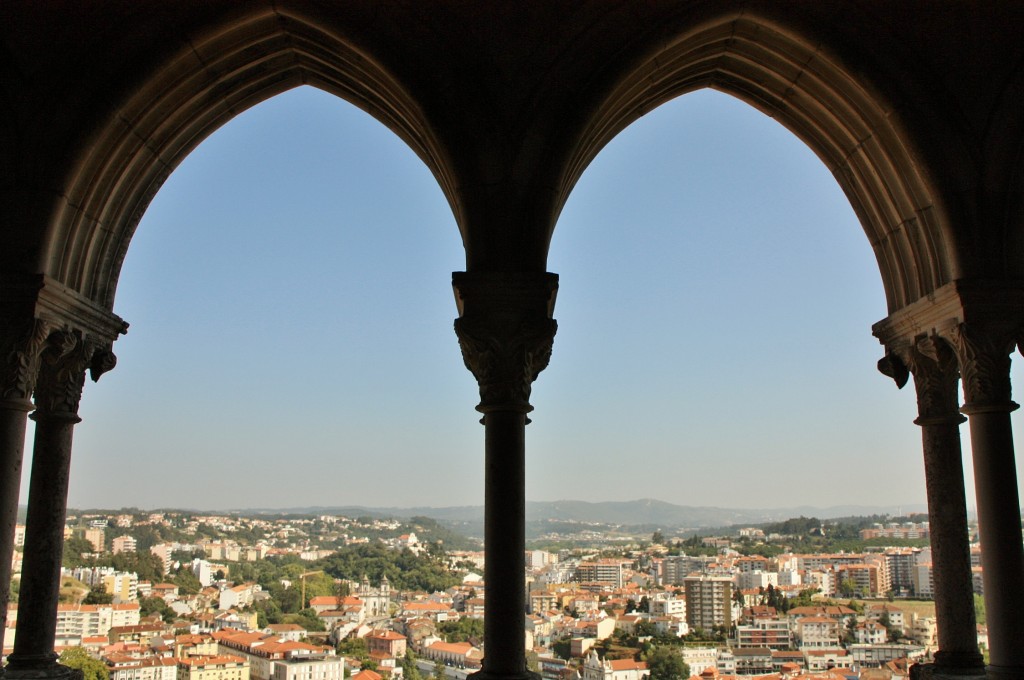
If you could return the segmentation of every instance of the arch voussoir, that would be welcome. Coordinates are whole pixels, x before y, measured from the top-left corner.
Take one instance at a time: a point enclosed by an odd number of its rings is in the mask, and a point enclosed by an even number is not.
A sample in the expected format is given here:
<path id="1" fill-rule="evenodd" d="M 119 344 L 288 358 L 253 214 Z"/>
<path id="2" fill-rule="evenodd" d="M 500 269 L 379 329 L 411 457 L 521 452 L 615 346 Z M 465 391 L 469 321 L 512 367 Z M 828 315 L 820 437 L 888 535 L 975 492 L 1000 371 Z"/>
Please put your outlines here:
<path id="1" fill-rule="evenodd" d="M 755 16 L 729 16 L 690 31 L 652 53 L 618 84 L 593 115 L 561 186 L 564 199 L 588 163 L 607 142 L 639 116 L 673 98 L 702 87 L 710 87 L 742 99 L 782 123 L 810 146 L 829 168 L 848 197 L 876 254 L 890 311 L 900 308 L 951 281 L 957 268 L 953 259 L 955 250 L 943 205 L 921 168 L 909 138 L 892 115 L 892 105 L 816 43 Z"/>

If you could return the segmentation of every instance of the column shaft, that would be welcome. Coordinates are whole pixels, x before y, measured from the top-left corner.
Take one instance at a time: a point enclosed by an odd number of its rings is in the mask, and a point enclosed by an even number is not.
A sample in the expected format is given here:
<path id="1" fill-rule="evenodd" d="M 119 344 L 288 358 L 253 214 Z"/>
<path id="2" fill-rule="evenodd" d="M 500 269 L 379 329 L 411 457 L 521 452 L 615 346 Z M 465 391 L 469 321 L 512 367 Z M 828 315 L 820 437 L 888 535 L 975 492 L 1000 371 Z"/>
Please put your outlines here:
<path id="1" fill-rule="evenodd" d="M 1021 535 L 1020 508 L 1009 407 L 996 410 L 968 408 L 963 409 L 969 416 L 974 465 L 978 515 L 984 566 L 984 591 L 990 647 L 990 677 L 1024 677 L 1024 600 L 1024 548 Z"/>
<path id="2" fill-rule="evenodd" d="M 28 670 L 30 674 L 61 675 L 67 670 L 57 665 L 54 647 L 68 487 L 71 458 L 73 429 L 78 417 L 66 414 L 35 414 L 36 428 L 26 522 L 26 545 L 31 546 L 25 553 L 19 603 L 19 613 L 14 651 L 9 659 L 9 675 Z"/>
<path id="3" fill-rule="evenodd" d="M 28 412 L 33 408 L 30 401 L 7 401 L 0 404 L 0 650 L 3 649 L 7 620 L 7 607 L 10 597 L 11 570 L 22 472 L 24 446 Z"/>
<path id="4" fill-rule="evenodd" d="M 958 422 L 921 423 L 933 567 L 933 573 L 939 650 L 935 656 L 938 669 L 972 670 L 980 674 L 984 672 L 983 659 L 978 649 L 973 597 L 965 491 L 959 430 Z"/>
<path id="5" fill-rule="evenodd" d="M 524 640 L 526 603 L 525 580 L 525 437 L 526 414 L 504 411 L 487 413 L 483 420 L 485 427 L 485 566 L 486 598 L 484 671 L 489 674 L 505 676 L 523 676 L 526 671 Z"/>

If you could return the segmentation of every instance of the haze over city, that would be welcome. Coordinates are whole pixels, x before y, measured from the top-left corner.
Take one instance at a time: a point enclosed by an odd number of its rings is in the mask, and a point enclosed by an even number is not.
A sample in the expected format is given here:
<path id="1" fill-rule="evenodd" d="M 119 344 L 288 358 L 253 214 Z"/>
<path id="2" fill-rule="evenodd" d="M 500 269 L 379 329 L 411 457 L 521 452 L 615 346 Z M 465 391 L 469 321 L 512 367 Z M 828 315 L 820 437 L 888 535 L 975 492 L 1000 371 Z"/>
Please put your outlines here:
<path id="1" fill-rule="evenodd" d="M 68 503 L 74 507 L 287 507 L 317 505 L 444 506 L 483 503 L 483 430 L 478 423 L 476 384 L 463 364 L 452 326 L 455 310 L 449 274 L 466 268 L 459 233 L 442 193 L 427 168 L 394 134 L 353 106 L 312 88 L 299 88 L 244 112 L 200 145 L 169 178 L 143 218 L 124 263 L 115 309 L 132 327 L 115 345 L 119 367 L 84 390 Z M 770 118 L 727 96 L 705 90 L 675 100 L 637 121 L 599 154 L 572 194 L 554 233 L 548 269 L 562 277 L 555 313 L 559 328 L 550 365 L 534 384 L 532 423 L 526 431 L 529 499 L 627 500 L 648 497 L 679 504 L 739 507 L 923 504 L 924 486 L 913 386 L 900 391 L 873 367 L 882 352 L 869 327 L 888 314 L 877 265 L 852 209 L 828 171 L 803 143 Z M 962 427 L 970 507 L 974 507 L 968 429 Z"/>

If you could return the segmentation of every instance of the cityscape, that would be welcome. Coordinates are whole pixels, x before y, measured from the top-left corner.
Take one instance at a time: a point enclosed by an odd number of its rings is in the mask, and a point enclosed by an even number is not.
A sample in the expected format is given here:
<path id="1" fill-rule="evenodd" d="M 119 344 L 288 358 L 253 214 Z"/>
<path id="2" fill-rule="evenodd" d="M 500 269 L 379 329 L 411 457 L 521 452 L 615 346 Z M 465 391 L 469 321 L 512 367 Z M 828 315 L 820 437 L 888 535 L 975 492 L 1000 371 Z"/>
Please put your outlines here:
<path id="1" fill-rule="evenodd" d="M 487 596 L 482 540 L 456 531 L 458 523 L 418 517 L 360 516 L 124 509 L 116 511 L 68 511 L 55 645 L 63 663 L 82 669 L 88 680 L 422 680 L 427 678 L 461 680 L 481 668 Z M 910 514 L 823 519 L 802 517 L 775 522 L 701 530 L 563 519 L 549 521 L 533 532 L 524 556 L 528 601 L 523 620 L 523 642 L 529 669 L 547 680 L 658 680 L 739 676 L 782 678 L 902 678 L 914 663 L 929 660 L 938 647 L 927 515 Z M 971 558 L 980 650 L 987 646 L 982 595 L 983 558 L 972 524 Z M 5 654 L 13 650 L 24 526 L 17 526 L 14 577 L 5 634 Z"/>

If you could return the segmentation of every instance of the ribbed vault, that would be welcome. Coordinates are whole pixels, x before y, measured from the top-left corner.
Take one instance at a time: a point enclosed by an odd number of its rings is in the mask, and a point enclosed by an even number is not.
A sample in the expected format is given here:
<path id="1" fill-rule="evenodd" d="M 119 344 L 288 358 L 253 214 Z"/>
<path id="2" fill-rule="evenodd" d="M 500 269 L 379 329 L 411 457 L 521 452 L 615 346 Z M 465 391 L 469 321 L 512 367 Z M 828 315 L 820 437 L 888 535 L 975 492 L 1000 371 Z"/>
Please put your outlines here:
<path id="1" fill-rule="evenodd" d="M 246 109 L 284 91 L 305 84 L 322 88 L 364 109 L 402 137 L 430 168 L 448 197 L 452 185 L 435 142 L 416 103 L 385 70 L 339 38 L 296 16 L 263 10 L 194 41 L 148 79 L 121 107 L 90 143 L 67 182 L 66 196 L 53 220 L 46 265 L 49 275 L 109 310 L 112 306 L 119 272 L 134 230 L 162 183 L 186 155 L 216 129 Z"/>
<path id="2" fill-rule="evenodd" d="M 890 313 L 957 277 L 953 236 L 943 211 L 905 134 L 880 95 L 871 91 L 823 49 L 776 25 L 746 15 L 701 26 L 662 46 L 623 78 L 590 120 L 560 188 L 563 201 L 588 164 L 605 144 L 633 121 L 668 100 L 705 86 L 732 94 L 779 121 L 810 146 L 832 172 L 847 195 L 873 247 L 882 276 Z"/>

